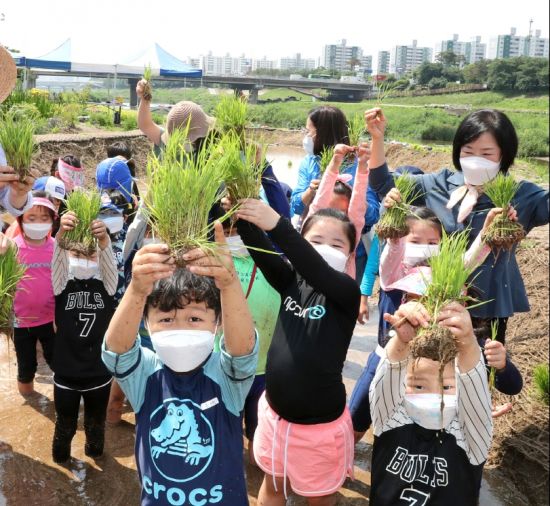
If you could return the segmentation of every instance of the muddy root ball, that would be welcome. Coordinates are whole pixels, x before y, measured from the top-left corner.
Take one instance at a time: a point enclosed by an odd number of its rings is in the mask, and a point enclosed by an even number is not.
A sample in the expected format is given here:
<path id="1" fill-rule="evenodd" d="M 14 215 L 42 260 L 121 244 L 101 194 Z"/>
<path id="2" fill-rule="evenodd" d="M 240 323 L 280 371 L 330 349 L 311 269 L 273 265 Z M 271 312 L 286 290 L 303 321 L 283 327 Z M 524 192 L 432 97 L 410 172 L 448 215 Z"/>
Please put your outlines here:
<path id="1" fill-rule="evenodd" d="M 505 217 L 501 219 L 497 217 L 483 235 L 482 239 L 492 250 L 497 251 L 504 250 L 508 251 L 512 249 L 514 245 L 520 242 L 525 238 L 525 231 L 523 227 L 520 223 L 512 221 Z"/>
<path id="2" fill-rule="evenodd" d="M 152 99 L 152 90 L 151 86 L 149 82 L 146 82 L 143 88 L 143 99 L 147 101 L 151 101 Z"/>
<path id="3" fill-rule="evenodd" d="M 408 235 L 409 231 L 408 225 L 405 223 L 401 226 L 394 226 L 385 224 L 380 222 L 375 226 L 375 230 L 380 240 L 395 239 L 399 239 Z"/>
<path id="4" fill-rule="evenodd" d="M 410 342 L 410 350 L 411 354 L 414 359 L 421 358 L 427 358 L 445 364 L 454 359 L 457 355 L 457 349 L 455 339 L 449 329 L 442 327 L 433 327 L 426 329 L 422 329 L 416 337 Z"/>

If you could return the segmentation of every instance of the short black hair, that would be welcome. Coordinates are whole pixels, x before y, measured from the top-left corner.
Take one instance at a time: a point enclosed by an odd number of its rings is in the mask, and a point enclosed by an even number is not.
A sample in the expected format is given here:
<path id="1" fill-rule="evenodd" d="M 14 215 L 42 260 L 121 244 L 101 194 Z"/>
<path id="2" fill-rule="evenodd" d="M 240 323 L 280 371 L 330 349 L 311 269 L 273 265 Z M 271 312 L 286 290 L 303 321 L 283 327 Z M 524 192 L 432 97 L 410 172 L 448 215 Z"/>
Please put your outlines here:
<path id="1" fill-rule="evenodd" d="M 121 156 L 127 159 L 132 158 L 132 152 L 128 144 L 122 141 L 117 141 L 110 144 L 107 148 L 107 157 L 110 158 Z"/>
<path id="2" fill-rule="evenodd" d="M 482 134 L 487 132 L 493 135 L 501 151 L 500 171 L 506 172 L 513 164 L 518 151 L 518 139 L 516 131 L 510 119 L 502 112 L 492 109 L 484 109 L 470 113 L 460 124 L 455 134 L 453 142 L 453 163 L 455 168 L 461 172 L 460 157 L 460 153 L 463 146 L 475 140 Z"/>
<path id="3" fill-rule="evenodd" d="M 430 209 L 426 207 L 422 206 L 412 206 L 409 210 L 406 219 L 407 223 L 410 221 L 424 221 L 431 225 L 434 228 L 438 230 L 440 237 L 442 237 L 443 233 L 443 228 L 442 224 L 440 220 L 434 212 Z"/>
<path id="4" fill-rule="evenodd" d="M 339 108 L 331 106 L 321 106 L 310 111 L 308 116 L 310 120 L 316 128 L 316 135 L 314 141 L 314 155 L 320 155 L 325 148 L 331 148 L 337 144 L 342 143 L 347 145 L 349 142 L 348 124 L 344 113 Z"/>
<path id="5" fill-rule="evenodd" d="M 333 192 L 338 195 L 344 196 L 349 200 L 351 200 L 352 193 L 352 189 L 349 184 L 344 183 L 341 181 L 336 181 L 335 186 L 334 184 Z"/>
<path id="6" fill-rule="evenodd" d="M 330 218 L 335 219 L 341 222 L 346 236 L 350 243 L 350 253 L 354 251 L 355 249 L 357 233 L 354 225 L 346 214 L 339 210 L 331 208 L 324 208 L 309 216 L 304 223 L 301 230 L 301 235 L 305 236 L 306 234 L 316 222 L 326 218 Z"/>
<path id="7" fill-rule="evenodd" d="M 214 282 L 213 278 L 197 275 L 184 268 L 177 269 L 171 277 L 159 280 L 155 283 L 152 293 L 148 296 L 143 316 L 147 317 L 149 307 L 156 308 L 163 312 L 168 312 L 185 308 L 190 302 L 205 303 L 207 308 L 214 310 L 217 320 L 221 313 L 221 308 L 220 293 Z"/>

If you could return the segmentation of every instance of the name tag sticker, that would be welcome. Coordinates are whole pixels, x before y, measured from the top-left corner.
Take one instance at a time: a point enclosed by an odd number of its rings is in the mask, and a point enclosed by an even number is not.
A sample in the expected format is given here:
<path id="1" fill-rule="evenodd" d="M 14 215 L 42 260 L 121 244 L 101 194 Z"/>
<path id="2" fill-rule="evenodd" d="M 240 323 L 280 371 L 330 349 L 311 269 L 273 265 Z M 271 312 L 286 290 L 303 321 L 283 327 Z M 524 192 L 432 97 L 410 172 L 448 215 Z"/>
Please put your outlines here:
<path id="1" fill-rule="evenodd" d="M 216 397 L 212 399 L 203 403 L 202 403 L 200 407 L 202 411 L 204 411 L 220 403 L 217 397 Z"/>

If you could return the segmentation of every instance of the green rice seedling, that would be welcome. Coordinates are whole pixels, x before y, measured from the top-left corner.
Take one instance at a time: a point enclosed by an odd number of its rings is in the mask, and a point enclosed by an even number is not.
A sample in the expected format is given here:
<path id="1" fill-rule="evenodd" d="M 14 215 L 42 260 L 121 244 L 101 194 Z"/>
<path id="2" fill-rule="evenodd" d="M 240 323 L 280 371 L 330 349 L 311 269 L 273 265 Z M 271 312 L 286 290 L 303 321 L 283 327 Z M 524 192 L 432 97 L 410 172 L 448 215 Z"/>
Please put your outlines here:
<path id="1" fill-rule="evenodd" d="M 75 251 L 87 256 L 93 255 L 97 248 L 97 242 L 91 231 L 91 224 L 97 217 L 100 211 L 101 203 L 101 197 L 97 190 L 87 190 L 80 188 L 76 188 L 73 192 L 69 193 L 66 199 L 66 206 L 67 212 L 71 211 L 75 213 L 78 221 L 76 226 L 73 230 L 65 231 L 59 240 L 59 246 L 66 250 Z"/>
<path id="2" fill-rule="evenodd" d="M 219 144 L 219 148 L 221 155 L 218 165 L 221 169 L 224 176 L 224 181 L 227 189 L 228 195 L 233 203 L 237 203 L 242 199 L 259 197 L 266 150 L 265 146 L 252 142 L 247 142 L 244 147 L 244 150 L 241 149 L 241 141 L 236 133 L 230 132 L 223 136 Z"/>
<path id="3" fill-rule="evenodd" d="M 34 140 L 35 124 L 32 120 L 26 117 L 22 117 L 16 118 L 15 114 L 8 112 L 1 117 L 0 124 L 0 141 L 6 156 L 7 162 L 15 171 L 19 177 L 19 181 L 24 181 L 30 174 L 31 161 L 33 156 L 37 151 L 37 146 Z"/>
<path id="4" fill-rule="evenodd" d="M 13 302 L 16 290 L 16 286 L 25 274 L 25 267 L 18 262 L 17 254 L 17 250 L 15 246 L 9 246 L 6 252 L 0 256 L 0 332 L 10 335 L 13 327 Z"/>
<path id="5" fill-rule="evenodd" d="M 389 96 L 395 85 L 392 83 L 387 81 L 383 81 L 377 85 L 377 99 L 376 101 L 378 106 L 381 106 L 384 100 Z"/>
<path id="6" fill-rule="evenodd" d="M 185 266 L 184 254 L 191 249 L 198 248 L 215 253 L 216 244 L 208 240 L 214 225 L 208 223 L 209 212 L 215 202 L 224 196 L 226 192 L 219 190 L 226 176 L 220 161 L 222 153 L 218 146 L 209 142 L 205 147 L 195 153 L 187 153 L 184 148 L 185 136 L 174 134 L 177 129 L 168 138 L 166 155 L 159 159 L 152 155 L 148 157 L 147 170 L 149 184 L 144 203 L 150 225 L 154 236 L 159 238 L 168 245 L 178 267 Z M 184 155 L 178 156 L 169 155 L 178 151 Z"/>
<path id="7" fill-rule="evenodd" d="M 502 213 L 498 215 L 484 233 L 482 237 L 485 243 L 491 247 L 494 251 L 509 250 L 516 244 L 520 242 L 525 236 L 525 231 L 520 223 L 510 220 L 507 214 L 512 201 L 518 190 L 521 183 L 516 182 L 513 177 L 500 173 L 496 177 L 485 184 L 484 189 L 485 194 L 489 197 L 495 206 L 503 209 Z"/>
<path id="8" fill-rule="evenodd" d="M 417 188 L 416 179 L 409 174 L 405 173 L 395 179 L 395 187 L 399 190 L 401 197 L 401 201 L 390 208 L 386 210 L 376 225 L 376 232 L 380 239 L 397 239 L 406 236 L 409 231 L 407 223 L 407 217 L 410 212 L 410 205 L 422 194 Z"/>
<path id="9" fill-rule="evenodd" d="M 352 164 L 357 160 L 357 149 L 361 140 L 361 138 L 365 132 L 365 124 L 363 116 L 360 114 L 354 114 L 348 122 L 348 131 L 349 145 L 355 148 L 355 152 L 346 154 L 341 167 L 347 167 Z"/>
<path id="10" fill-rule="evenodd" d="M 443 394 L 443 372 L 445 365 L 456 357 L 457 349 L 454 337 L 448 328 L 442 327 L 436 322 L 440 311 L 443 307 L 454 301 L 463 303 L 473 300 L 464 294 L 475 267 L 465 265 L 464 257 L 467 250 L 469 230 L 466 230 L 449 236 L 443 230 L 443 236 L 440 244 L 439 253 L 428 260 L 432 278 L 419 302 L 424 306 L 431 317 L 431 324 L 426 328 L 420 328 L 410 344 L 410 352 L 414 359 L 427 358 L 440 363 L 439 376 L 441 390 Z"/>
<path id="11" fill-rule="evenodd" d="M 326 146 L 321 153 L 320 158 L 320 170 L 321 174 L 324 174 L 330 163 L 332 159 L 334 152 L 333 147 L 329 146 Z"/>
<path id="12" fill-rule="evenodd" d="M 223 133 L 234 132 L 241 141 L 241 145 L 244 149 L 245 137 L 245 130 L 248 120 L 248 105 L 246 99 L 242 99 L 233 95 L 231 96 L 223 96 L 217 105 L 215 109 L 216 125 Z"/>
<path id="13" fill-rule="evenodd" d="M 144 68 L 143 78 L 146 82 L 144 86 L 143 95 L 143 99 L 147 101 L 151 101 L 152 99 L 152 70 L 150 66 L 150 65 Z"/>
<path id="14" fill-rule="evenodd" d="M 495 389 L 496 374 L 496 370 L 495 366 L 490 368 L 489 381 L 489 385 L 491 389 Z M 495 321 L 491 321 L 490 328 L 491 326 L 491 340 L 494 341 L 496 340 L 498 331 L 498 320 L 493 320 Z"/>
<path id="15" fill-rule="evenodd" d="M 550 386 L 549 381 L 549 367 L 547 363 L 545 364 L 543 363 L 536 366 L 533 370 L 533 380 L 536 394 L 537 398 L 547 405 L 549 404 L 549 390 Z"/>

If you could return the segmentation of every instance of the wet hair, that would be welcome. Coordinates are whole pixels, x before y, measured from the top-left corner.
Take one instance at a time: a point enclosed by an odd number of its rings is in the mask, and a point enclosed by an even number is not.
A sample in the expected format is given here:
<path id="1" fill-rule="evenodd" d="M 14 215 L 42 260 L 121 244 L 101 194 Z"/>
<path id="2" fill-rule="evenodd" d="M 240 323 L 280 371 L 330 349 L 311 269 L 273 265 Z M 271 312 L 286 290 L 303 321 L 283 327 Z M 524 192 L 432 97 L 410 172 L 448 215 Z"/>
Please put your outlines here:
<path id="1" fill-rule="evenodd" d="M 43 198 L 48 200 L 53 203 L 53 201 L 48 195 L 45 191 L 34 190 L 32 193 L 33 198 Z M 52 210 L 46 207 L 45 209 L 52 220 L 52 222 L 55 222 L 56 213 Z M 16 218 L 19 225 L 22 229 L 23 217 L 24 213 L 22 214 Z"/>
<path id="2" fill-rule="evenodd" d="M 346 214 L 339 210 L 330 208 L 326 208 L 318 211 L 307 218 L 302 227 L 300 235 L 305 236 L 315 223 L 321 220 L 328 218 L 334 219 L 341 222 L 346 236 L 350 244 L 350 253 L 355 249 L 356 237 L 356 231 L 355 227 Z"/>
<path id="3" fill-rule="evenodd" d="M 79 158 L 71 154 L 64 156 L 60 158 L 66 163 L 74 167 L 81 168 L 81 162 Z M 50 171 L 50 175 L 55 176 L 55 171 L 56 173 L 59 158 L 54 158 L 56 159 L 53 159 Z"/>
<path id="4" fill-rule="evenodd" d="M 341 181 L 336 181 L 333 190 L 334 193 L 345 197 L 349 200 L 351 200 L 352 193 L 352 189 L 349 185 L 344 183 Z"/>
<path id="5" fill-rule="evenodd" d="M 460 124 L 455 134 L 453 142 L 453 163 L 455 168 L 461 172 L 460 159 L 460 153 L 463 146 L 473 141 L 486 132 L 492 134 L 496 141 L 501 151 L 501 171 L 506 173 L 513 163 L 518 151 L 518 139 L 515 128 L 508 117 L 502 112 L 492 109 L 485 109 L 476 111 L 468 115 Z"/>
<path id="6" fill-rule="evenodd" d="M 179 309 L 184 309 L 190 302 L 205 303 L 207 308 L 214 310 L 217 320 L 221 314 L 221 308 L 220 293 L 214 282 L 213 278 L 193 274 L 188 270 L 183 268 L 176 270 L 170 278 L 161 279 L 155 283 L 153 290 L 148 297 L 143 316 L 147 317 L 149 307 L 155 308 L 163 312 L 170 312 Z"/>
<path id="7" fill-rule="evenodd" d="M 344 113 L 338 108 L 331 106 L 321 106 L 310 111 L 308 116 L 310 120 L 316 128 L 316 135 L 314 139 L 314 155 L 320 155 L 325 148 L 334 146 L 339 143 L 349 144 L 348 124 Z"/>
<path id="8" fill-rule="evenodd" d="M 430 209 L 426 207 L 422 206 L 412 206 L 406 219 L 409 226 L 411 221 L 421 221 L 425 222 L 433 228 L 437 230 L 441 238 L 443 234 L 443 227 L 441 222 L 435 213 Z"/>

